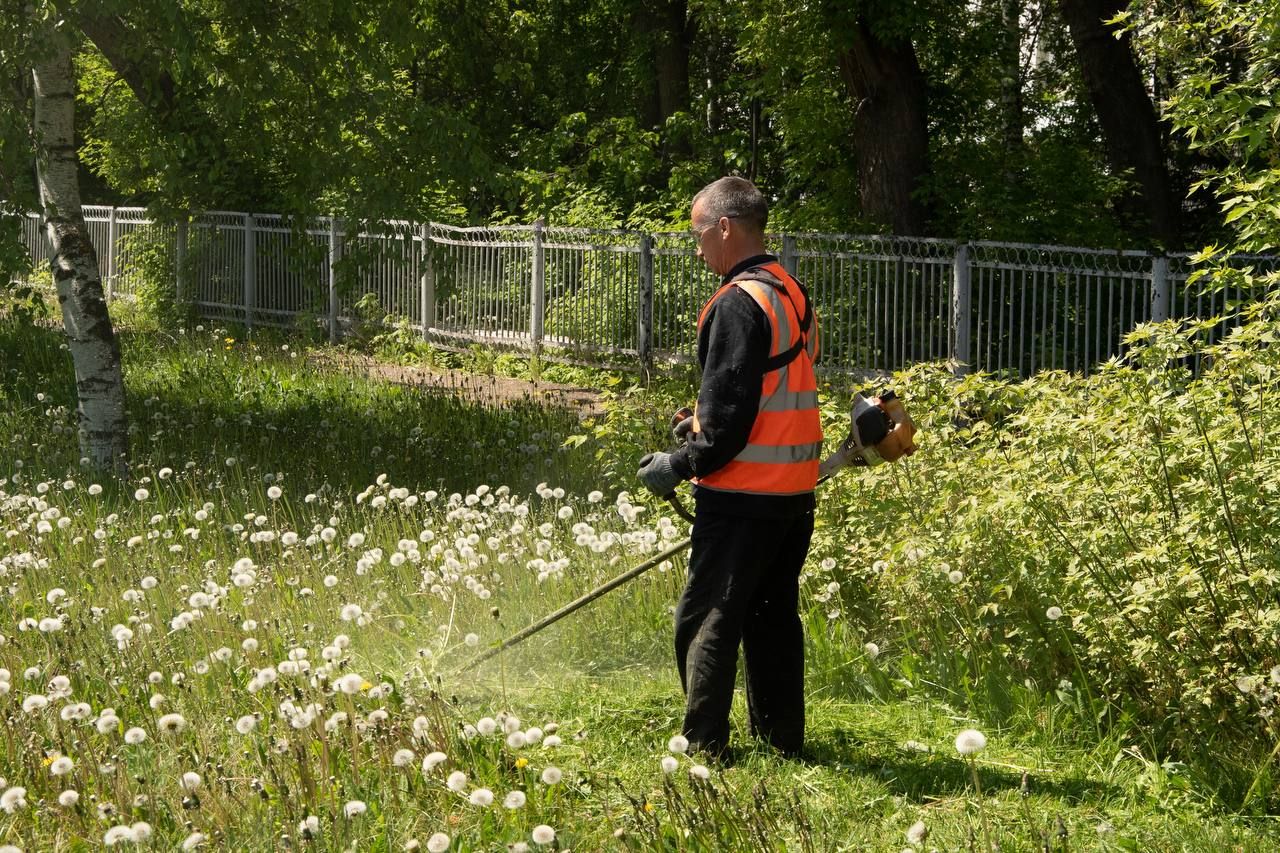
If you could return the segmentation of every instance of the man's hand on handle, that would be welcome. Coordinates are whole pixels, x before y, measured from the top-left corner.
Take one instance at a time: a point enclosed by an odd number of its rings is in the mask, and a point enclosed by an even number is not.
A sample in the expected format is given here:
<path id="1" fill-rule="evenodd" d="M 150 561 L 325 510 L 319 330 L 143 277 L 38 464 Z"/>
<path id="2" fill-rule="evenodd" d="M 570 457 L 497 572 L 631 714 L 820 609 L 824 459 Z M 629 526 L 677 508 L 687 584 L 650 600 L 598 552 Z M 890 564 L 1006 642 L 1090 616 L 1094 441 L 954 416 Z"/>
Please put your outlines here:
<path id="1" fill-rule="evenodd" d="M 683 479 L 674 469 L 671 463 L 671 454 L 664 452 L 648 453 L 641 459 L 637 476 L 652 493 L 662 498 L 666 498 L 674 493 L 676 488 Z"/>

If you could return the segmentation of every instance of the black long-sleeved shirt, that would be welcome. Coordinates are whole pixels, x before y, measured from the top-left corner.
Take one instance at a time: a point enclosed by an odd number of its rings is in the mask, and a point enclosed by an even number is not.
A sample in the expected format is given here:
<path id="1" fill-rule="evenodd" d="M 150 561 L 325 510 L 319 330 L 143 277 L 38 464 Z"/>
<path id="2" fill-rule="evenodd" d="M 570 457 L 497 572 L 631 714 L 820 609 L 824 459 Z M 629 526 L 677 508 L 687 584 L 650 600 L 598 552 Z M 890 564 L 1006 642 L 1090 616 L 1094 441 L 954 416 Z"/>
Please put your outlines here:
<path id="1" fill-rule="evenodd" d="M 674 470 L 685 478 L 705 476 L 729 463 L 746 445 L 757 415 L 772 339 L 769 319 L 750 295 L 736 287 L 713 303 L 699 332 L 697 356 L 703 371 L 697 406 L 699 430 L 671 459 Z M 694 488 L 698 509 L 761 518 L 796 515 L 814 509 L 814 494 L 778 496 L 725 492 L 701 486 Z M 758 255 L 738 263 L 722 280 L 727 284 L 750 268 L 777 261 L 773 255 Z"/>

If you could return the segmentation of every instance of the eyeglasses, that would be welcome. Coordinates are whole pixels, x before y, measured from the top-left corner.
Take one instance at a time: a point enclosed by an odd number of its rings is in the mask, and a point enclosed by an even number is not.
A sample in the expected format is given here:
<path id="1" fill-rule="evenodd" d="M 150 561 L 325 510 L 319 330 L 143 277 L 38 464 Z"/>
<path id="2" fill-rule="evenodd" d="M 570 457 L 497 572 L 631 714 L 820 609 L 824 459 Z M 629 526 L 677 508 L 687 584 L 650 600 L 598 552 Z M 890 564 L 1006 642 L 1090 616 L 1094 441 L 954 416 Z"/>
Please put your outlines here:
<path id="1" fill-rule="evenodd" d="M 705 232 L 719 224 L 720 219 L 731 219 L 738 218 L 738 214 L 729 214 L 719 217 L 714 221 L 702 227 L 695 226 L 691 226 L 690 231 L 695 240 L 700 242 Z"/>

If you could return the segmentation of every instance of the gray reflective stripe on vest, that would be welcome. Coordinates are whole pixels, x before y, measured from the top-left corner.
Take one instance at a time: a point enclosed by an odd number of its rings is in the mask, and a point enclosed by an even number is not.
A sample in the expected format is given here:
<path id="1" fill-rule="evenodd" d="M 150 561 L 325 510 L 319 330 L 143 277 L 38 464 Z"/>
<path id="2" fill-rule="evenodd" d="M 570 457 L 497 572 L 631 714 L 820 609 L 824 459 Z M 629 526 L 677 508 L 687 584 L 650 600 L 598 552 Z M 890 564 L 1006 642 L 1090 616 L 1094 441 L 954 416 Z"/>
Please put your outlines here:
<path id="1" fill-rule="evenodd" d="M 793 411 L 817 408 L 818 402 L 817 390 L 795 392 L 787 391 L 785 387 L 785 375 L 783 375 L 783 382 L 773 394 L 763 397 L 759 411 L 774 412 Z"/>
<path id="2" fill-rule="evenodd" d="M 776 349 L 771 345 L 770 356 L 777 356 L 792 347 L 790 324 L 787 313 L 778 288 L 782 286 L 782 282 L 770 276 L 763 280 L 751 279 L 745 279 L 735 283 L 754 298 L 759 294 L 763 294 L 770 304 L 773 315 L 777 318 L 778 328 L 776 329 L 778 345 Z M 755 293 L 745 287 L 747 283 L 753 284 Z M 777 287 L 770 283 L 777 282 Z"/>
<path id="3" fill-rule="evenodd" d="M 792 346 L 790 325 L 787 312 L 777 289 L 767 285 L 759 285 L 759 289 L 765 293 L 777 322 L 778 326 L 777 332 L 778 348 L 770 355 L 778 355 Z"/>
<path id="4" fill-rule="evenodd" d="M 814 461 L 820 458 L 822 446 L 821 442 L 792 445 L 780 445 L 776 446 L 749 444 L 732 461 L 739 462 L 774 464 L 782 464 Z"/>

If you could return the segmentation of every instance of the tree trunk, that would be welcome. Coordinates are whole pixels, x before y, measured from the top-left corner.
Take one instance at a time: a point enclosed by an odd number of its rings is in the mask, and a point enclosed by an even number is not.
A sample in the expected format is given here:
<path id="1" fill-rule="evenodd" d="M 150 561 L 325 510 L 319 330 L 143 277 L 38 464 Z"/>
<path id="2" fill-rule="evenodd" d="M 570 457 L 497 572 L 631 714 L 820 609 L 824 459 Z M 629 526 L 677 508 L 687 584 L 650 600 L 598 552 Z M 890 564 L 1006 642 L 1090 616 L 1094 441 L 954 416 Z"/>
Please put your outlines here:
<path id="1" fill-rule="evenodd" d="M 1166 248 L 1177 248 L 1180 241 L 1180 198 L 1171 185 L 1160 120 L 1145 87 L 1127 33 L 1117 38 L 1114 29 L 1105 23 L 1129 5 L 1127 0 L 1059 0 L 1059 6 L 1078 56 L 1081 74 L 1100 124 L 1109 163 L 1117 173 L 1131 170 L 1139 186 L 1149 234 Z"/>
<path id="2" fill-rule="evenodd" d="M 1023 0 L 1000 0 L 1001 42 L 1001 69 L 1000 92 L 1002 133 L 1005 152 L 1005 182 L 1012 187 L 1016 180 L 1015 163 L 1020 159 L 1025 124 L 1021 59 Z"/>
<path id="3" fill-rule="evenodd" d="M 927 109 L 925 80 L 912 43 L 907 39 L 886 41 L 874 32 L 862 15 L 849 30 L 844 44 L 838 47 L 837 59 L 841 77 L 855 105 L 853 140 L 858 171 L 862 213 L 870 222 L 889 227 L 894 234 L 921 235 L 926 232 L 926 218 L 923 206 L 913 195 L 928 171 Z"/>
<path id="4" fill-rule="evenodd" d="M 665 132 L 665 123 L 673 114 L 690 110 L 690 89 L 689 66 L 695 25 L 689 14 L 686 0 L 663 0 L 656 4 L 639 4 L 635 12 L 636 30 L 645 41 L 645 48 L 652 71 L 652 87 L 644 101 L 642 120 L 646 127 L 662 131 L 664 160 L 686 155 L 692 150 L 691 141 L 685 131 L 673 136 Z"/>
<path id="5" fill-rule="evenodd" d="M 73 135 L 75 84 L 69 41 L 65 33 L 53 25 L 47 25 L 42 52 L 33 69 L 37 173 L 44 223 L 52 248 L 51 266 L 76 377 L 81 454 L 96 468 L 123 474 L 127 471 L 128 434 L 120 351 L 104 298 L 97 258 L 82 216 L 78 179 L 78 157 Z"/>

